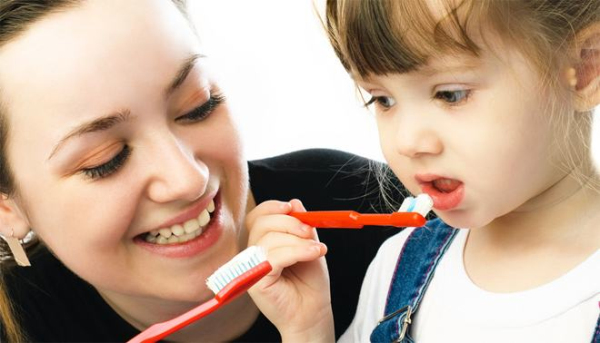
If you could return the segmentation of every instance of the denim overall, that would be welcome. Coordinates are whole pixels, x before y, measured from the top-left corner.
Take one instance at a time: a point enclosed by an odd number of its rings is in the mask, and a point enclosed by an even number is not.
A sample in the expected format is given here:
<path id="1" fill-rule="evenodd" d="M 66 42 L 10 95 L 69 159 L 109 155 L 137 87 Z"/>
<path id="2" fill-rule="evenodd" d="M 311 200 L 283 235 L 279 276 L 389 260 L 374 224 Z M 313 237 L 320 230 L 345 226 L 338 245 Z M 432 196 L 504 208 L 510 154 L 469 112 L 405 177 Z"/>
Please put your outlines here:
<path id="1" fill-rule="evenodd" d="M 399 255 L 386 302 L 384 316 L 373 331 L 370 337 L 371 342 L 393 342 L 410 343 L 415 342 L 410 335 L 411 316 L 415 313 L 432 278 L 436 267 L 458 232 L 458 230 L 450 227 L 437 218 L 429 222 L 426 227 L 415 229 L 408 238 Z M 600 343 L 600 315 L 599 317 L 592 343 Z"/>

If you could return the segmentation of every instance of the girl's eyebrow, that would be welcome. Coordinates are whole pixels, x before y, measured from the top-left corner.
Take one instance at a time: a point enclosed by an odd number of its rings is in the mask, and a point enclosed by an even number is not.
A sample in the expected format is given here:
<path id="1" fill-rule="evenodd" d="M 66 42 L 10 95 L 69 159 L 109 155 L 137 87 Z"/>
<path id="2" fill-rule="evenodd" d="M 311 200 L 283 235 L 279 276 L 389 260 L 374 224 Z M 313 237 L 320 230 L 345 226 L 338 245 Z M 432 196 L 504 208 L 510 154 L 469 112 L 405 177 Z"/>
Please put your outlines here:
<path id="1" fill-rule="evenodd" d="M 481 60 L 474 58 L 464 58 L 466 59 L 455 60 L 453 59 L 449 61 L 445 62 L 439 62 L 425 65 L 418 69 L 417 72 L 425 76 L 430 77 L 440 74 L 448 73 L 465 72 L 471 71 L 474 69 L 480 68 L 482 64 Z"/>
<path id="2" fill-rule="evenodd" d="M 417 75 L 429 78 L 442 74 L 453 73 L 462 73 L 469 72 L 482 67 L 483 63 L 481 59 L 469 57 L 463 58 L 452 58 L 423 65 L 414 70 L 407 72 L 398 72 L 398 74 L 405 75 Z M 368 83 L 372 83 L 379 75 L 368 75 L 362 76 L 355 72 L 350 71 L 350 76 L 355 82 Z"/>

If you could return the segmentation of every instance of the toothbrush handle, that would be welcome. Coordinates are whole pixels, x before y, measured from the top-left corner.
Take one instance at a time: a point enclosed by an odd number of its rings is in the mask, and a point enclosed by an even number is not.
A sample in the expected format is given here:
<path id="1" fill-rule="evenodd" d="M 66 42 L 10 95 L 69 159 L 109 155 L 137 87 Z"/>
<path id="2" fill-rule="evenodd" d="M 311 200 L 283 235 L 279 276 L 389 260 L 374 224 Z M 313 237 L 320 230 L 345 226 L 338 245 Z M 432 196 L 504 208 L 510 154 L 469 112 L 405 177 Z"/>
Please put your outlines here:
<path id="1" fill-rule="evenodd" d="M 307 212 L 293 212 L 288 214 L 307 224 L 314 227 L 325 228 L 345 228 L 360 229 L 365 225 L 358 221 L 360 214 L 354 211 L 311 211 Z"/>
<path id="2" fill-rule="evenodd" d="M 363 214 L 353 211 L 311 211 L 307 212 L 293 212 L 288 214 L 298 219 L 304 223 L 315 227 L 324 228 L 342 228 L 359 229 L 366 225 L 383 226 L 410 227 L 419 227 L 425 225 L 426 220 L 421 214 L 414 212 L 399 212 L 388 214 Z"/>
<path id="3" fill-rule="evenodd" d="M 214 297 L 223 305 L 241 294 L 245 292 L 266 275 L 272 271 L 272 266 L 268 261 L 264 261 L 240 275 L 230 282 L 220 291 Z"/>
<path id="4" fill-rule="evenodd" d="M 360 220 L 364 225 L 380 225 L 385 226 L 408 227 L 420 227 L 425 225 L 426 219 L 420 214 L 416 212 L 397 212 L 389 214 L 362 214 Z"/>
<path id="5" fill-rule="evenodd" d="M 213 298 L 206 302 L 179 316 L 167 321 L 155 324 L 151 326 L 127 342 L 128 343 L 154 343 L 176 331 L 208 315 L 246 291 L 263 277 L 267 275 L 272 269 L 271 264 L 267 261 L 261 263 L 237 277 L 227 285 Z"/>
<path id="6" fill-rule="evenodd" d="M 155 324 L 149 327 L 136 336 L 129 340 L 127 343 L 152 343 L 156 342 L 196 320 L 205 316 L 213 312 L 220 307 L 220 302 L 215 298 L 213 298 L 208 301 L 193 309 L 177 317 L 167 321 Z"/>

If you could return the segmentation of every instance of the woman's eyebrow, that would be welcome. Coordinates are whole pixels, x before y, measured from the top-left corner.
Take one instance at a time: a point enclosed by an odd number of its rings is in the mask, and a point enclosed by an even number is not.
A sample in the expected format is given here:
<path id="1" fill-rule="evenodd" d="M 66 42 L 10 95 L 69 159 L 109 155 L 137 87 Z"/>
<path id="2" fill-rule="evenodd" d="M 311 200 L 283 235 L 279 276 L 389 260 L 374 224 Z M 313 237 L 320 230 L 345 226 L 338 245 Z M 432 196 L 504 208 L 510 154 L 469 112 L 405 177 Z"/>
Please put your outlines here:
<path id="1" fill-rule="evenodd" d="M 199 54 L 194 54 L 186 59 L 179 69 L 174 78 L 170 83 L 165 92 L 166 98 L 170 95 L 181 86 L 181 85 L 185 80 L 193 68 L 197 60 L 206 56 Z"/>
<path id="2" fill-rule="evenodd" d="M 78 136 L 89 133 L 108 130 L 118 124 L 128 120 L 130 118 L 131 114 L 129 110 L 125 110 L 120 112 L 110 114 L 103 117 L 99 118 L 83 123 L 76 127 L 72 130 L 63 138 L 62 138 L 54 148 L 48 158 L 49 161 L 53 156 L 67 140 L 73 137 Z"/>
<path id="3" fill-rule="evenodd" d="M 75 136 L 79 136 L 84 134 L 89 133 L 107 130 L 120 123 L 128 120 L 131 114 L 129 110 L 125 110 L 120 112 L 115 113 L 83 123 L 72 130 L 63 138 L 59 141 L 50 154 L 48 160 L 52 158 L 53 156 L 67 140 Z M 181 86 L 193 68 L 197 60 L 206 56 L 199 54 L 194 54 L 184 60 L 178 71 L 173 79 L 169 84 L 165 91 L 165 95 L 168 97 Z"/>

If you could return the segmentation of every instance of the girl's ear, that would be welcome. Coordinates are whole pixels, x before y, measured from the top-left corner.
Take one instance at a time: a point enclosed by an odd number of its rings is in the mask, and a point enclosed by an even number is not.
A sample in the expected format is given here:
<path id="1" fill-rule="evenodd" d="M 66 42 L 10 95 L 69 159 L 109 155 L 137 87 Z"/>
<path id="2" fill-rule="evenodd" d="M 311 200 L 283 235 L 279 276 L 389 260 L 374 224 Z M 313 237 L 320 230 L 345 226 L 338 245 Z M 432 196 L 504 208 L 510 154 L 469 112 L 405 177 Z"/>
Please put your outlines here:
<path id="1" fill-rule="evenodd" d="M 575 78 L 572 83 L 574 87 L 576 95 L 574 104 L 577 111 L 582 112 L 590 111 L 600 104 L 600 22 L 597 22 L 580 31 L 575 38 L 575 61 L 573 67 L 575 71 Z"/>
<path id="2" fill-rule="evenodd" d="M 22 212 L 13 199 L 10 198 L 4 194 L 0 194 L 0 233 L 5 237 L 12 236 L 22 240 L 30 230 L 29 224 Z"/>

